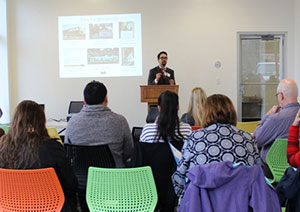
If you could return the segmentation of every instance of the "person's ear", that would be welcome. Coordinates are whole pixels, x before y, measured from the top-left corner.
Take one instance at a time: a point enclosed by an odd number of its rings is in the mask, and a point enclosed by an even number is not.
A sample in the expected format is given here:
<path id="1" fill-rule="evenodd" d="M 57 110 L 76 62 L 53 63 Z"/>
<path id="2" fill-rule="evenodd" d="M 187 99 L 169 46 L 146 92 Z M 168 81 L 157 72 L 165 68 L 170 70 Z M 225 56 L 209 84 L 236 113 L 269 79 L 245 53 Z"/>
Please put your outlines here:
<path id="1" fill-rule="evenodd" d="M 158 104 L 157 108 L 158 106 L 158 111 L 161 112 L 161 108 Z"/>
<path id="2" fill-rule="evenodd" d="M 104 101 L 105 106 L 107 106 L 108 102 L 108 96 L 106 94 Z"/>
<path id="3" fill-rule="evenodd" d="M 87 105 L 86 101 L 84 99 L 84 104 Z"/>
<path id="4" fill-rule="evenodd" d="M 177 108 L 178 112 L 180 108 L 178 104 Z"/>

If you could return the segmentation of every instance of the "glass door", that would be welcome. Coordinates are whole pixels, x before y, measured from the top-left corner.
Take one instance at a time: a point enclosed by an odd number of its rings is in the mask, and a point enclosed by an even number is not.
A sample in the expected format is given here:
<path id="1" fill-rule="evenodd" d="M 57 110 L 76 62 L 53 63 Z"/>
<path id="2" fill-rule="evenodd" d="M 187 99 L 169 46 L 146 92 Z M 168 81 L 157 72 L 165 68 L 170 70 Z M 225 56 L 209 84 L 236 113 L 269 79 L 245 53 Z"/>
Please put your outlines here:
<path id="1" fill-rule="evenodd" d="M 253 121 L 260 120 L 263 115 L 274 105 L 278 104 L 276 96 L 276 90 L 279 83 L 284 77 L 283 62 L 283 53 L 284 35 L 282 34 L 239 34 L 239 84 L 238 107 L 239 121 Z"/>

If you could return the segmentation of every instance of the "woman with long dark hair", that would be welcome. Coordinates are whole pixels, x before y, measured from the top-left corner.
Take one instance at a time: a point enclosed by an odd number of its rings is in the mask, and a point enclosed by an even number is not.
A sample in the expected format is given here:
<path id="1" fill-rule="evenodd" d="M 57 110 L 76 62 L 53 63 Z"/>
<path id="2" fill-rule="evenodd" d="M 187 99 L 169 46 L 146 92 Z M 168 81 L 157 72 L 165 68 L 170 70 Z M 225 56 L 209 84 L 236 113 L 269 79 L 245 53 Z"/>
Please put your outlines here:
<path id="1" fill-rule="evenodd" d="M 183 141 L 186 136 L 191 133 L 191 128 L 188 124 L 180 122 L 178 115 L 179 103 L 177 94 L 173 92 L 169 91 L 164 91 L 159 97 L 158 101 L 158 105 L 159 115 L 156 121 L 153 123 L 146 124 L 144 127 L 140 138 L 140 142 L 144 142 L 151 143 L 158 142 L 179 141 Z"/>
<path id="2" fill-rule="evenodd" d="M 69 161 L 68 160 L 62 145 L 54 139 L 51 139 L 48 134 L 45 124 L 46 120 L 44 112 L 40 105 L 32 101 L 27 100 L 22 102 L 18 105 L 10 127 L 8 133 L 0 138 L 0 167 L 8 169 L 34 169 L 52 167 L 54 168 L 62 186 L 66 200 L 62 211 L 77 211 L 76 200 L 76 194 L 77 180 Z"/>

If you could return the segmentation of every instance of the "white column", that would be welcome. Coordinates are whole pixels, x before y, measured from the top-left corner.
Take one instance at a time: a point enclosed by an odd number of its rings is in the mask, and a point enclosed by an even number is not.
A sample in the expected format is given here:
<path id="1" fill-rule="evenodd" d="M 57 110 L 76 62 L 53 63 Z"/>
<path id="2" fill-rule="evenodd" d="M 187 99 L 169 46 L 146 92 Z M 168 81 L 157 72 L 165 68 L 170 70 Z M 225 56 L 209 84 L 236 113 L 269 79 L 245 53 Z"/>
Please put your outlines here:
<path id="1" fill-rule="evenodd" d="M 8 53 L 7 48 L 8 50 L 7 39 L 7 12 L 6 1 L 8 0 L 0 0 L 0 107 L 3 111 L 3 115 L 0 119 L 0 124 L 8 124 L 10 121 L 9 100 L 9 86 L 8 67 Z"/>

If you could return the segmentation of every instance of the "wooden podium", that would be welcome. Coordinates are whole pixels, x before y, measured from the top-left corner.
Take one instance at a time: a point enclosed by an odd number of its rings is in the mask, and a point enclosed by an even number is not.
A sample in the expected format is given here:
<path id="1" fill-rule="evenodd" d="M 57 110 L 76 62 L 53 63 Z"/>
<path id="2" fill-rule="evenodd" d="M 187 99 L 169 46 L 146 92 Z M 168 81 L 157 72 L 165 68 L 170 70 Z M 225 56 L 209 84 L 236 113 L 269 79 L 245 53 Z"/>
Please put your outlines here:
<path id="1" fill-rule="evenodd" d="M 158 104 L 158 99 L 161 93 L 167 90 L 174 92 L 177 94 L 178 94 L 179 85 L 140 85 L 141 93 L 141 102 L 147 102 L 148 104 L 148 112 L 150 109 L 150 107 Z"/>

